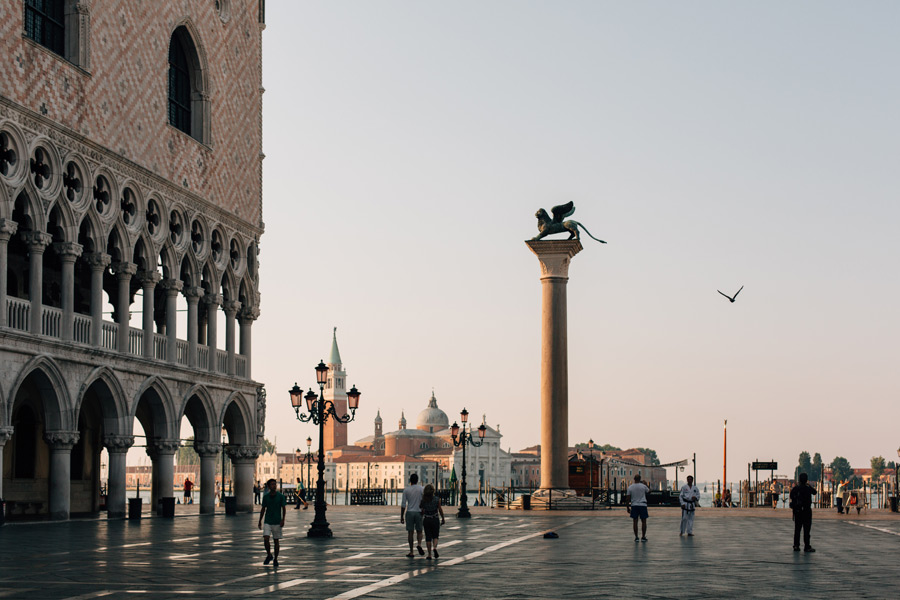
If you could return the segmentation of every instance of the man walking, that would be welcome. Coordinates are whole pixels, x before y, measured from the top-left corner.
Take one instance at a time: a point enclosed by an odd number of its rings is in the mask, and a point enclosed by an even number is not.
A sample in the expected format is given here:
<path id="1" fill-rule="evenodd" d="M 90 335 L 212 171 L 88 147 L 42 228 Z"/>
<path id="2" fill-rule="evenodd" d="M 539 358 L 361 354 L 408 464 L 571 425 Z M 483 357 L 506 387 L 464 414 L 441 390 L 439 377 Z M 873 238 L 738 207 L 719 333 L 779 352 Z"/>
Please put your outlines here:
<path id="1" fill-rule="evenodd" d="M 298 510 L 302 502 L 303 508 L 304 510 L 308 509 L 308 504 L 304 497 L 305 495 L 305 489 L 302 478 L 297 477 L 297 483 L 296 488 L 297 502 L 293 509 Z"/>
<path id="2" fill-rule="evenodd" d="M 793 549 L 795 552 L 800 550 L 799 542 L 801 528 L 803 529 L 804 547 L 804 552 L 815 552 L 815 549 L 810 546 L 810 532 L 812 516 L 812 498 L 817 492 L 812 486 L 808 485 L 808 475 L 805 473 L 799 473 L 799 483 L 793 487 L 790 493 L 790 506 L 793 511 L 794 529 Z"/>
<path id="3" fill-rule="evenodd" d="M 262 496 L 260 514 L 258 526 L 263 532 L 264 546 L 267 554 L 263 565 L 267 565 L 272 561 L 274 567 L 279 567 L 278 558 L 280 547 L 280 542 L 286 514 L 286 497 L 277 490 L 277 483 L 275 479 L 269 479 L 266 484 L 268 489 L 266 494 Z M 274 557 L 271 551 L 270 544 L 270 537 L 274 539 Z"/>
<path id="4" fill-rule="evenodd" d="M 418 484 L 418 475 L 414 472 L 410 477 L 410 485 L 405 488 L 402 495 L 400 519 L 401 525 L 405 521 L 408 534 L 409 552 L 406 557 L 414 557 L 413 548 L 413 532 L 415 531 L 417 535 L 417 549 L 420 555 L 424 555 L 425 553 L 422 547 L 423 531 L 423 517 L 421 511 L 421 502 L 424 490 L 422 486 Z"/>
<path id="5" fill-rule="evenodd" d="M 687 478 L 687 482 L 682 488 L 679 496 L 679 500 L 682 510 L 682 514 L 680 530 L 680 534 L 682 537 L 685 533 L 689 536 L 693 536 L 693 525 L 695 509 L 700 499 L 699 489 L 693 483 L 693 477 L 689 475 Z"/>
<path id="6" fill-rule="evenodd" d="M 626 505 L 630 511 L 630 515 L 633 520 L 633 526 L 635 538 L 635 542 L 647 542 L 646 534 L 648 513 L 647 506 L 647 492 L 649 492 L 649 487 L 641 481 L 640 473 L 634 476 L 634 483 L 627 488 L 626 495 Z M 641 538 L 638 537 L 638 518 L 641 522 Z"/>

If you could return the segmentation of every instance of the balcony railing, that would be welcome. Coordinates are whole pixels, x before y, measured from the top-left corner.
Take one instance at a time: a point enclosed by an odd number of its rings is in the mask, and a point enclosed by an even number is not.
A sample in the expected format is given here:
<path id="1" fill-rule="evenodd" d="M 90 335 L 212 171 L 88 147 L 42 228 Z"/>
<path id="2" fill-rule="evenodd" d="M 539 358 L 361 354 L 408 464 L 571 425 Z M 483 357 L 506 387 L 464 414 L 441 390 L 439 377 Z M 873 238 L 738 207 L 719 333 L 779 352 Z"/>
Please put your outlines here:
<path id="1" fill-rule="evenodd" d="M 30 331 L 30 301 L 10 296 L 7 300 L 7 326 L 11 329 L 22 331 Z M 42 334 L 47 337 L 62 338 L 62 311 L 57 308 L 44 306 L 42 312 Z M 90 317 L 79 313 L 74 313 L 73 336 L 75 343 L 87 346 L 91 344 L 93 322 Z M 119 324 L 112 322 L 102 321 L 101 326 L 101 348 L 109 350 L 117 351 Z M 130 326 L 128 342 L 129 355 L 143 356 L 144 330 Z M 160 361 L 167 361 L 167 338 L 164 334 L 153 333 L 153 358 Z M 188 341 L 176 340 L 176 363 L 188 367 L 189 349 Z M 208 370 L 210 357 L 210 347 L 198 344 L 197 369 Z M 227 373 L 228 352 L 216 349 L 214 355 L 217 373 Z M 235 377 L 247 378 L 247 361 L 245 356 L 235 354 Z"/>

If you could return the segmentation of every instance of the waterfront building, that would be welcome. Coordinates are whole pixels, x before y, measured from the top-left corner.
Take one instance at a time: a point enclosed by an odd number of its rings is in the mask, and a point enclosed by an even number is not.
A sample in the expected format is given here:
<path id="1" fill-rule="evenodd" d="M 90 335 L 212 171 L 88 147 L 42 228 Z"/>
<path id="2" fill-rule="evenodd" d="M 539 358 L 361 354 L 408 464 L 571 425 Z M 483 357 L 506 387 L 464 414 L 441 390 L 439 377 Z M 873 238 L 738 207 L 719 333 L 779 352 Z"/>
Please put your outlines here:
<path id="1" fill-rule="evenodd" d="M 24 504 L 53 519 L 67 519 L 71 513 L 97 513 L 99 505 L 101 451 L 108 450 L 108 512 L 110 517 L 125 516 L 126 453 L 132 445 L 144 446 L 151 459 L 151 501 L 177 495 L 173 458 L 182 440 L 192 434 L 200 462 L 200 511 L 213 511 L 215 470 L 224 427 L 228 454 L 234 465 L 238 509 L 251 509 L 254 465 L 264 427 L 264 395 L 252 376 L 252 325 L 259 315 L 258 247 L 262 233 L 261 44 L 264 16 L 262 0 L 155 2 L 119 2 L 111 0 L 15 1 L 0 2 L 0 249 L 0 495 L 13 508 Z M 191 431 L 181 431 L 182 417 L 188 418 Z M 146 436 L 135 439 L 136 420 Z"/>

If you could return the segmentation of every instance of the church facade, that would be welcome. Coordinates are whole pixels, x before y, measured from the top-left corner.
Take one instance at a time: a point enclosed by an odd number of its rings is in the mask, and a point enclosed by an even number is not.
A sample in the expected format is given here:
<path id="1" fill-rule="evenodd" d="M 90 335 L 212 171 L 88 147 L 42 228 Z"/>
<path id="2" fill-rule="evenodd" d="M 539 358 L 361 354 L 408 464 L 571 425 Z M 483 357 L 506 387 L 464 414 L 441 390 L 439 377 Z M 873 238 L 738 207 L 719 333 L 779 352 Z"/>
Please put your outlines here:
<path id="1" fill-rule="evenodd" d="M 258 250 L 262 232 L 261 38 L 264 27 L 264 0 L 248 0 L 123 3 L 110 0 L 45 0 L 39 3 L 10 0 L 0 5 L 0 180 L 0 483 L 0 495 L 9 505 L 57 520 L 100 510 L 100 451 L 108 451 L 108 515 L 125 516 L 126 451 L 138 445 L 152 458 L 152 501 L 173 495 L 175 451 L 191 434 L 200 459 L 200 512 L 213 511 L 216 457 L 224 448 L 235 466 L 235 491 L 240 509 L 252 509 L 253 470 L 264 425 L 265 393 L 252 378 L 252 326 L 260 312 Z M 193 431 L 180 430 L 185 415 Z M 136 421 L 145 435 L 135 437 Z"/>

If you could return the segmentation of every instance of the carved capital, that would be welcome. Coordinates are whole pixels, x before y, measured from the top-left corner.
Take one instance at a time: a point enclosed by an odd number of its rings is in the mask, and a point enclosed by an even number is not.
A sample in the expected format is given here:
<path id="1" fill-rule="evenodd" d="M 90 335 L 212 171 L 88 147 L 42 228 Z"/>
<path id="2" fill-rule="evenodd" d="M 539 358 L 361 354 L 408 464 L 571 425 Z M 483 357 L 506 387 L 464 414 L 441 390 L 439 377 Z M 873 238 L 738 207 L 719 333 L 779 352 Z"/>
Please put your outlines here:
<path id="1" fill-rule="evenodd" d="M 240 446 L 230 445 L 226 447 L 226 453 L 233 462 L 237 462 L 243 460 L 256 460 L 259 455 L 259 447 L 255 446 Z"/>
<path id="2" fill-rule="evenodd" d="M 224 300 L 223 296 L 220 294 L 209 294 L 204 296 L 203 301 L 207 306 L 211 305 L 215 305 L 217 307 L 222 305 Z"/>
<path id="3" fill-rule="evenodd" d="M 104 436 L 102 442 L 107 451 L 111 453 L 125 453 L 134 443 L 134 437 L 123 435 L 109 434 Z"/>
<path id="4" fill-rule="evenodd" d="M 572 258 L 584 248 L 579 240 L 530 240 L 525 242 L 539 259 L 541 268 L 541 279 L 567 279 L 569 266 Z"/>
<path id="5" fill-rule="evenodd" d="M 175 454 L 181 445 L 180 440 L 160 439 L 156 439 L 152 441 L 152 444 L 148 442 L 148 455 L 150 455 L 149 450 L 151 446 L 153 447 L 157 456 L 163 454 L 169 454 L 167 455 Z"/>
<path id="6" fill-rule="evenodd" d="M 18 227 L 18 223 L 9 219 L 2 218 L 4 219 L 0 219 L 0 241 L 8 242 L 11 236 L 16 233 Z"/>
<path id="7" fill-rule="evenodd" d="M 189 302 L 193 300 L 195 302 L 199 301 L 199 299 L 203 297 L 205 291 L 202 287 L 196 286 L 192 286 L 183 288 L 183 294 L 188 301 Z"/>
<path id="8" fill-rule="evenodd" d="M 59 450 L 70 451 L 79 440 L 81 434 L 77 431 L 48 431 L 44 433 L 44 441 L 54 450 Z"/>
<path id="9" fill-rule="evenodd" d="M 168 295 L 176 295 L 182 290 L 184 286 L 183 282 L 177 279 L 167 278 L 169 279 L 163 279 L 159 285 L 166 291 Z"/>
<path id="10" fill-rule="evenodd" d="M 12 435 L 15 429 L 11 426 L 0 426 L 0 448 L 2 448 Z"/>
<path id="11" fill-rule="evenodd" d="M 238 301 L 226 301 L 223 305 L 223 309 L 228 316 L 233 318 L 235 314 L 239 311 L 241 307 L 241 303 Z"/>
<path id="12" fill-rule="evenodd" d="M 30 252 L 43 252 L 47 245 L 49 245 L 52 241 L 52 235 L 39 231 L 27 231 L 20 234 L 21 238 L 26 244 Z"/>
<path id="13" fill-rule="evenodd" d="M 79 244 L 71 242 L 53 243 L 54 251 L 65 261 L 67 259 L 72 262 L 83 254 L 83 246 Z"/>
<path id="14" fill-rule="evenodd" d="M 104 253 L 92 253 L 83 256 L 82 259 L 92 270 L 104 270 L 111 262 L 111 256 Z"/>
<path id="15" fill-rule="evenodd" d="M 205 457 L 216 456 L 221 448 L 221 444 L 213 442 L 197 442 L 195 441 L 193 446 L 196 453 L 201 457 Z"/>
<path id="16" fill-rule="evenodd" d="M 250 323 L 254 321 L 259 317 L 260 313 L 258 306 L 248 306 L 241 309 L 238 314 L 239 319 L 243 322 Z"/>
<path id="17" fill-rule="evenodd" d="M 162 275 L 156 270 L 149 271 L 145 270 L 137 271 L 137 277 L 143 287 L 152 289 L 154 287 L 161 281 Z"/>
<path id="18" fill-rule="evenodd" d="M 113 272 L 119 280 L 129 280 L 137 273 L 137 264 L 126 262 L 119 262 L 112 265 Z"/>

